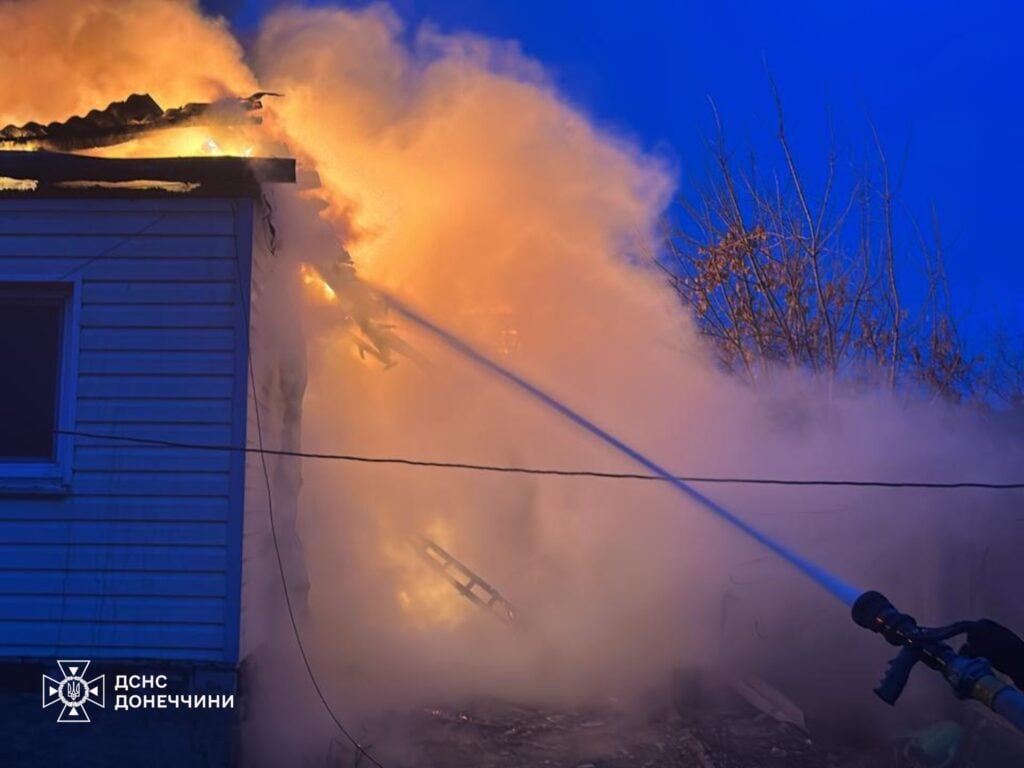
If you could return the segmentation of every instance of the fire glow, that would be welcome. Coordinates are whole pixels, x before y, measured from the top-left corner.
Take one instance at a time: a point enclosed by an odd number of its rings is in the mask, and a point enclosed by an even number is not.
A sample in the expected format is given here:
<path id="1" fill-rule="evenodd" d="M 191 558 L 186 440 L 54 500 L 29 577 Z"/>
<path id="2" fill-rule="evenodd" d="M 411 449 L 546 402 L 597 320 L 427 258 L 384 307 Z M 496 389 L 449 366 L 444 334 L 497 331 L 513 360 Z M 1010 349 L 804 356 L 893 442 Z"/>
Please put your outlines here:
<path id="1" fill-rule="evenodd" d="M 300 280 L 307 290 L 307 298 L 314 303 L 332 305 L 338 304 L 339 300 L 336 291 L 325 281 L 316 268 L 306 263 L 300 263 L 299 268 Z"/>
<path id="2" fill-rule="evenodd" d="M 579 431 L 458 356 L 438 336 L 377 300 L 385 292 L 404 298 L 489 361 L 509 357 L 520 380 L 545 382 L 552 401 L 569 403 L 637 457 L 660 456 L 670 469 L 747 474 L 881 475 L 939 463 L 1006 465 L 1008 453 L 959 454 L 933 419 L 908 415 L 884 401 L 831 403 L 824 427 L 796 378 L 780 372 L 778 400 L 766 403 L 716 370 L 688 317 L 643 254 L 656 251 L 656 227 L 674 189 L 672 164 L 602 130 L 558 96 L 548 77 L 510 45 L 423 29 L 411 36 L 388 6 L 376 3 L 356 10 L 288 8 L 270 16 L 247 57 L 224 23 L 202 16 L 192 2 L 16 0 L 0 16 L 0 35 L 26 44 L 3 51 L 17 77 L 0 77 L 0 124 L 64 119 L 137 92 L 149 92 L 164 106 L 272 89 L 286 95 L 269 105 L 262 127 L 183 127 L 102 151 L 135 156 L 287 154 L 300 158 L 302 190 L 267 193 L 281 245 L 271 261 L 282 269 L 255 294 L 266 316 L 296 320 L 302 331 L 273 348 L 277 327 L 255 338 L 260 391 L 298 426 L 302 450 L 624 471 L 620 456 Z M 696 513 L 663 483 L 619 483 L 306 461 L 271 476 L 294 482 L 294 548 L 308 572 L 309 632 L 325 650 L 322 677 L 334 696 L 353 707 L 397 704 L 442 690 L 450 697 L 483 690 L 505 696 L 590 696 L 657 683 L 673 665 L 719 657 L 719 625 L 692 617 L 717 615 L 730 594 L 754 609 L 826 624 L 817 594 L 776 574 L 752 543 Z M 924 535 L 947 528 L 917 521 L 885 496 L 863 509 L 863 496 L 830 496 L 827 503 L 859 514 L 824 516 L 821 496 L 744 495 L 733 489 L 729 505 L 761 511 L 772 534 L 858 578 L 874 578 L 880 561 L 905 588 L 900 600 L 920 604 L 928 587 L 921 566 Z M 535 622 L 536 633 L 524 642 L 482 618 L 405 543 L 415 531 L 430 536 L 485 575 Z M 256 625 L 278 602 L 280 583 L 249 598 L 245 621 Z M 295 660 L 284 616 L 264 621 Z M 730 569 L 745 562 L 756 575 L 739 586 Z M 881 538 L 877 513 L 902 522 Z M 38 51 L 76 51 L 76 56 L 39 58 Z M 791 399 L 799 428 L 786 432 Z M 268 696 L 297 688 L 294 675 Z M 258 505 L 245 516 L 260 523 L 266 511 Z M 310 220 L 330 231 L 314 237 Z M 110 36 L 118 45 L 91 44 Z"/>

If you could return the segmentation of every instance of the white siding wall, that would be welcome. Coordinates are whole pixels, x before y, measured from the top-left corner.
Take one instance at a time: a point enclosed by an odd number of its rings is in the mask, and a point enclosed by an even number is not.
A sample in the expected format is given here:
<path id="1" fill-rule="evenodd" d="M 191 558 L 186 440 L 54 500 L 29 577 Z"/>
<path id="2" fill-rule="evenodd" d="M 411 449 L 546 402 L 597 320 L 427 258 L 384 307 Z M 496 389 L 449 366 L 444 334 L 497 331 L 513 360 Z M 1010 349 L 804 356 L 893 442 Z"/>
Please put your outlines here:
<path id="1" fill-rule="evenodd" d="M 235 662 L 238 658 L 240 553 L 244 455 L 128 444 L 75 436 L 70 493 L 63 495 L 13 495 L 0 489 L 0 657 L 162 658 Z M 0 200 L 0 279 L 54 280 L 79 267 L 71 277 L 78 303 L 74 428 L 79 431 L 194 443 L 245 445 L 246 331 L 238 277 L 248 300 L 252 210 L 250 201 L 153 199 L 143 200 Z"/>

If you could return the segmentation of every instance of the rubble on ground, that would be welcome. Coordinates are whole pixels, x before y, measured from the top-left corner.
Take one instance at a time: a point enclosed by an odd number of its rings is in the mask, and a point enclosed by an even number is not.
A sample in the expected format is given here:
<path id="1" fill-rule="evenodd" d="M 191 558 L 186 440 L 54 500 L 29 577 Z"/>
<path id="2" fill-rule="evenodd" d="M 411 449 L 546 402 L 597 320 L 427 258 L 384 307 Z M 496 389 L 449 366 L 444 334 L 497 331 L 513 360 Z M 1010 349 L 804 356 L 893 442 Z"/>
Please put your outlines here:
<path id="1" fill-rule="evenodd" d="M 547 766 L 554 768 L 752 768 L 768 765 L 791 766 L 798 768 L 826 768 L 837 765 L 828 751 L 816 745 L 800 729 L 760 716 L 719 715 L 713 718 L 687 721 L 680 715 L 664 713 L 641 722 L 612 705 L 590 709 L 555 711 L 515 705 L 490 703 L 457 710 L 430 709 L 421 713 L 422 750 L 432 766 L 476 766 L 480 768 L 520 768 Z"/>
<path id="2" fill-rule="evenodd" d="M 943 721 L 923 726 L 920 730 L 867 745 L 839 744 L 774 718 L 734 696 L 712 706 L 691 707 L 684 701 L 644 707 L 611 699 L 591 707 L 544 707 L 489 700 L 454 706 L 427 707 L 406 715 L 400 728 L 407 750 L 400 755 L 388 755 L 389 738 L 381 733 L 375 753 L 391 768 L 774 768 L 1004 768 L 1024 764 L 1024 738 L 966 710 L 967 725 Z M 350 754 L 331 764 L 364 766 Z"/>

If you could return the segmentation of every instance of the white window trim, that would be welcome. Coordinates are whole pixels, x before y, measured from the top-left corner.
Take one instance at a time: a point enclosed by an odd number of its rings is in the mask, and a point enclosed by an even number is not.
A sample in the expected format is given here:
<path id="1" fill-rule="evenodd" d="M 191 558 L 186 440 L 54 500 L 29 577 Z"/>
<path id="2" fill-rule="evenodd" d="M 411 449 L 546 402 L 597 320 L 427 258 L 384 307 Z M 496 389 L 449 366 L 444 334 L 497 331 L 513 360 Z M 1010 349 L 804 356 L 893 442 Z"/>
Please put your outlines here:
<path id="1" fill-rule="evenodd" d="M 75 410 L 77 395 L 81 292 L 81 278 L 58 280 L 52 275 L 39 274 L 21 275 L 6 275 L 0 272 L 0 284 L 29 283 L 67 286 L 69 291 L 65 306 L 60 352 L 56 428 L 63 431 L 73 430 L 75 425 Z M 0 495 L 24 494 L 65 494 L 70 492 L 71 487 L 74 440 L 72 435 L 58 434 L 55 441 L 55 455 L 53 461 L 33 462 L 0 460 Z"/>

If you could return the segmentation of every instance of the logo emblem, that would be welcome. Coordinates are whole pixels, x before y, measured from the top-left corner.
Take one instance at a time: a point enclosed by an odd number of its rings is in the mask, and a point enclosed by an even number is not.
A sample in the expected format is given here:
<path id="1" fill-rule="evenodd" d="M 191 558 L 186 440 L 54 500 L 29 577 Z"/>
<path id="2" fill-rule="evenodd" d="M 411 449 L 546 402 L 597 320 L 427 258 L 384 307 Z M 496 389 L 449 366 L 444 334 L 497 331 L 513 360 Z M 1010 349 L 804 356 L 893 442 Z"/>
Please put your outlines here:
<path id="1" fill-rule="evenodd" d="M 103 708 L 105 704 L 105 680 L 102 674 L 90 680 L 85 677 L 91 661 L 85 660 L 58 660 L 57 664 L 64 679 L 59 680 L 44 674 L 42 678 L 42 705 L 44 709 L 58 703 L 62 704 L 61 712 L 57 719 L 58 723 L 90 722 L 86 705 L 93 704 Z"/>

